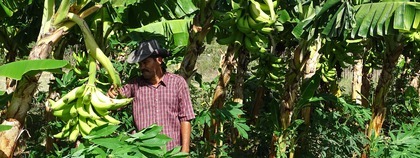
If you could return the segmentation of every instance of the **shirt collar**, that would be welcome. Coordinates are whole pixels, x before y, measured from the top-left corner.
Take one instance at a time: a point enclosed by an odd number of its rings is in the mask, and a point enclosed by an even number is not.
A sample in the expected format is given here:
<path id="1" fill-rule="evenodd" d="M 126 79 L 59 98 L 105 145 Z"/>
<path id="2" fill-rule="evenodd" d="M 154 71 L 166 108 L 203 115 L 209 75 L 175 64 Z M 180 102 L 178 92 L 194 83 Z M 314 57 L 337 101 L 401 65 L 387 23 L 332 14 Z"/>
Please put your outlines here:
<path id="1" fill-rule="evenodd" d="M 166 87 L 167 84 L 169 80 L 168 72 L 166 72 L 163 74 L 162 81 L 161 79 L 160 84 Z"/>
<path id="2" fill-rule="evenodd" d="M 170 79 L 168 71 L 167 73 L 166 71 L 163 75 L 162 79 L 159 83 L 159 85 L 165 86 L 166 87 L 168 82 L 169 82 Z M 150 83 L 141 76 L 140 79 L 140 83 L 142 83 L 142 85 L 150 85 Z"/>

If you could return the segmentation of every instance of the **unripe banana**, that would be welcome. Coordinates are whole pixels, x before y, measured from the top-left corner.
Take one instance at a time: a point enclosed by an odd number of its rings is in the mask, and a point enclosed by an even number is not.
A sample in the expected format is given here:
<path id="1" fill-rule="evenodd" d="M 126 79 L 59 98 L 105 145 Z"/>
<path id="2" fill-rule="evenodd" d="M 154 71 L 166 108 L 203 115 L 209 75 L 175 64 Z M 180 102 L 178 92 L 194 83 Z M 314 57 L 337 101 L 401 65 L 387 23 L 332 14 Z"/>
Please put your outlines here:
<path id="1" fill-rule="evenodd" d="M 264 27 L 260 29 L 261 33 L 268 34 L 272 33 L 273 30 L 274 32 L 274 29 L 270 27 Z"/>
<path id="2" fill-rule="evenodd" d="M 99 120 L 94 120 L 97 125 L 100 126 L 107 124 L 108 124 L 110 123 L 101 119 L 97 119 Z"/>
<path id="3" fill-rule="evenodd" d="M 253 0 L 249 1 L 251 2 L 249 6 L 250 10 L 250 14 L 253 19 L 258 22 L 265 23 L 267 27 L 269 25 L 270 25 L 274 23 L 274 21 L 270 19 L 270 16 L 263 11 L 260 7 L 260 4 L 257 2 Z"/>
<path id="4" fill-rule="evenodd" d="M 62 129 L 62 131 L 54 135 L 52 136 L 56 138 L 61 138 L 68 137 L 70 135 L 72 124 L 74 120 L 70 119 L 71 120 L 68 120 L 66 124 Z"/>
<path id="5" fill-rule="evenodd" d="M 90 119 L 87 118 L 86 121 L 87 123 L 92 129 L 98 127 L 98 126 L 95 121 L 96 120 Z"/>
<path id="6" fill-rule="evenodd" d="M 265 23 L 258 22 L 258 23 L 250 16 L 248 16 L 248 22 L 250 27 L 255 30 L 259 30 L 263 28 L 265 25 Z"/>
<path id="7" fill-rule="evenodd" d="M 59 110 L 63 108 L 66 104 L 71 102 L 77 98 L 77 96 L 80 96 L 80 93 L 83 92 L 84 88 L 84 85 L 81 86 L 76 88 L 72 90 L 61 98 L 56 102 L 52 101 L 54 100 L 48 99 L 48 100 L 51 105 L 51 109 L 54 110 Z"/>
<path id="8" fill-rule="evenodd" d="M 267 3 L 266 2 L 264 3 L 260 3 L 260 7 L 263 11 L 270 12 L 270 8 L 271 9 Z M 274 9 L 273 7 L 274 10 L 278 5 L 278 1 L 276 0 L 274 0 L 272 1 Z"/>
<path id="9" fill-rule="evenodd" d="M 114 110 L 120 108 L 125 105 L 129 104 L 132 100 L 132 98 L 116 99 L 111 98 L 105 95 L 101 92 L 98 90 L 96 90 L 93 94 L 91 100 L 92 104 L 95 108 L 96 109 L 109 110 L 107 109 Z"/>
<path id="10" fill-rule="evenodd" d="M 271 72 L 270 71 L 269 75 L 271 79 L 275 80 L 279 80 L 280 77 L 277 76 Z"/>
<path id="11" fill-rule="evenodd" d="M 78 123 L 80 131 L 84 133 L 85 134 L 89 134 L 92 129 L 92 127 L 91 127 L 87 124 L 86 119 L 85 117 L 79 117 L 79 125 Z"/>
<path id="12" fill-rule="evenodd" d="M 72 127 L 71 132 L 69 136 L 69 141 L 73 141 L 72 142 L 76 141 L 79 134 L 79 127 L 80 126 L 76 125 Z"/>
<path id="13" fill-rule="evenodd" d="M 248 51 L 253 52 L 255 52 L 259 50 L 259 49 L 256 45 L 255 47 L 255 43 L 251 41 L 251 40 L 250 38 L 246 36 L 244 39 L 245 47 Z"/>
<path id="14" fill-rule="evenodd" d="M 88 105 L 85 105 L 85 107 L 89 113 L 92 119 L 99 119 L 102 117 L 98 116 L 98 115 L 94 110 L 93 106 L 89 103 Z"/>
<path id="15" fill-rule="evenodd" d="M 116 125 L 122 123 L 120 121 L 114 118 L 109 115 L 106 115 L 102 117 L 104 118 L 104 119 L 110 123 Z"/>
<path id="16" fill-rule="evenodd" d="M 110 100 L 112 99 L 104 95 L 100 92 L 97 91 L 92 93 L 91 101 L 92 107 L 93 105 L 96 110 L 107 110 L 113 106 L 115 104 Z"/>
<path id="17" fill-rule="evenodd" d="M 76 107 L 76 109 L 79 115 L 79 117 L 82 116 L 80 117 L 90 118 L 91 116 L 84 107 L 83 100 L 84 99 L 80 98 L 77 100 Z"/>
<path id="18" fill-rule="evenodd" d="M 271 18 L 271 20 L 275 20 L 276 19 L 274 9 L 274 5 L 273 0 L 264 0 L 265 4 L 267 4 L 268 5 Z M 276 1 L 278 0 L 274 0 Z"/>
<path id="19" fill-rule="evenodd" d="M 246 34 L 250 33 L 252 30 L 249 25 L 247 18 L 248 15 L 246 13 L 245 15 L 239 18 L 237 24 L 237 26 L 238 30 Z"/>

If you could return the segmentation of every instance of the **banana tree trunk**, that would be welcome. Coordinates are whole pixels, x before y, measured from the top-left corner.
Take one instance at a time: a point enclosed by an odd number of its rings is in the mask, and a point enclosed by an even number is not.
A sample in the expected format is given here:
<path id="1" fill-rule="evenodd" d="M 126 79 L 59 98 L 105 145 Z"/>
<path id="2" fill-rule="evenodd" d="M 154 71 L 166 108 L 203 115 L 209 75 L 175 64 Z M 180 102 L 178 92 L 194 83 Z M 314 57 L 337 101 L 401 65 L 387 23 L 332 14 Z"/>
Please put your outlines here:
<path id="1" fill-rule="evenodd" d="M 205 40 L 208 33 L 211 29 L 213 26 L 213 22 L 212 24 L 213 17 L 211 14 L 204 17 L 200 16 L 203 14 L 197 14 L 194 19 L 193 22 L 189 39 L 189 46 L 188 44 L 186 55 L 185 55 L 180 67 L 179 73 L 184 79 L 189 80 L 189 79 L 195 72 L 195 67 L 198 56 L 202 54 L 205 49 L 204 40 Z M 201 21 L 204 21 L 202 25 Z M 202 19 L 202 18 L 206 18 L 207 19 Z"/>
<path id="2" fill-rule="evenodd" d="M 286 75 L 285 91 L 281 97 L 280 110 L 280 123 L 283 130 L 287 129 L 290 125 L 291 121 L 291 117 L 293 114 L 293 110 L 299 91 L 299 85 L 301 77 L 303 73 L 303 67 L 308 59 L 308 54 L 305 47 L 305 41 L 301 41 L 301 42 L 298 46 L 294 51 L 293 61 L 291 59 L 289 72 Z M 285 138 L 287 138 L 287 132 L 281 132 L 283 133 L 279 136 L 273 133 L 272 138 L 271 144 L 270 153 L 269 157 L 272 158 L 276 157 L 280 153 L 286 153 L 286 145 L 287 143 Z M 275 146 L 279 146 L 276 150 Z M 278 143 L 279 145 L 275 145 Z"/>
<path id="3" fill-rule="evenodd" d="M 29 111 L 32 98 L 38 86 L 38 80 L 40 76 L 40 73 L 34 76 L 27 76 L 22 78 L 18 83 L 15 91 L 13 94 L 11 102 L 7 109 L 6 118 L 2 124 L 7 125 L 13 125 L 12 129 L 0 133 L 0 142 L 2 142 L 0 146 L 0 153 L 1 153 L 0 157 L 12 157 L 18 139 L 23 127 L 28 110 Z M 54 42 L 49 43 L 41 43 L 35 46 L 30 53 L 29 60 L 46 59 L 51 51 L 53 46 Z"/>
<path id="4" fill-rule="evenodd" d="M 220 65 L 221 69 L 221 72 L 219 76 L 218 84 L 215 90 L 214 95 L 210 109 L 210 111 L 214 112 L 215 111 L 222 108 L 225 102 L 226 96 L 227 87 L 231 77 L 231 74 L 234 68 L 235 63 L 234 62 L 234 55 L 236 51 L 237 53 L 238 47 L 238 46 L 233 45 L 229 45 L 226 54 L 222 56 Z M 219 145 L 223 143 L 223 141 L 221 140 L 217 140 L 211 139 L 211 136 L 213 136 L 224 131 L 222 131 L 223 126 L 221 124 L 220 120 L 213 118 L 212 118 L 211 122 L 211 126 L 205 126 L 205 130 L 204 128 L 205 134 L 205 139 L 210 142 L 213 148 L 216 149 Z M 214 150 L 210 153 L 209 157 L 217 157 L 216 153 Z"/>
<path id="5" fill-rule="evenodd" d="M 419 94 L 419 103 L 420 101 L 420 86 L 419 82 L 420 82 L 419 80 L 420 76 L 420 70 L 417 70 L 416 73 L 415 71 L 411 77 L 410 82 L 410 86 L 414 87 L 416 89 L 418 94 Z"/>
<path id="6" fill-rule="evenodd" d="M 355 63 L 353 67 L 353 73 L 352 90 L 352 94 L 351 96 L 353 101 L 355 101 L 355 103 L 361 105 L 362 103 L 362 98 L 361 94 L 362 90 L 363 67 L 363 59 L 361 58 L 357 59 L 359 60 L 355 60 Z"/>
<path id="7" fill-rule="evenodd" d="M 266 89 L 263 85 L 259 85 L 257 89 L 256 90 L 255 96 L 255 100 L 253 104 L 253 107 L 251 119 L 251 124 L 255 125 L 259 116 L 260 110 L 264 104 L 264 99 L 265 89 Z"/>
<path id="8" fill-rule="evenodd" d="M 238 51 L 238 59 L 236 65 L 237 65 L 236 68 L 235 83 L 233 91 L 233 100 L 234 102 L 239 104 L 243 104 L 244 96 L 243 90 L 244 88 L 245 74 L 249 61 L 248 56 L 248 52 L 244 49 L 240 49 L 240 51 Z M 232 143 L 236 143 L 236 139 L 238 136 L 238 131 L 236 130 L 232 127 L 232 132 L 231 141 Z"/>
<path id="9" fill-rule="evenodd" d="M 6 115 L 6 119 L 1 123 L 4 125 L 13 125 L 12 129 L 6 131 L 0 132 L 0 157 L 13 157 L 13 154 L 16 147 L 16 143 L 22 131 L 26 116 L 31 106 L 30 105 L 33 95 L 37 89 L 38 85 L 38 81 L 41 73 L 35 74 L 37 75 L 23 77 L 18 83 L 10 104 L 7 109 Z M 43 32 L 41 28 L 39 38 L 36 45 L 32 49 L 29 55 L 29 60 L 33 60 L 46 59 L 51 52 L 54 46 L 66 33 L 74 24 L 73 22 L 68 22 L 61 27 L 55 30 L 51 30 L 51 32 Z M 91 14 L 100 8 L 100 6 L 94 6 L 81 13 L 81 17 L 85 17 Z"/>
<path id="10" fill-rule="evenodd" d="M 373 77 L 371 71 L 370 73 L 370 68 L 368 67 L 363 66 L 362 71 L 362 85 L 361 90 L 362 96 L 365 96 L 362 99 L 362 106 L 367 108 L 368 107 L 370 106 L 369 100 L 368 100 L 370 97 L 370 93 L 372 78 Z"/>
<path id="11" fill-rule="evenodd" d="M 317 69 L 316 67 L 319 62 L 319 60 L 321 56 L 319 52 L 319 51 L 321 48 L 321 44 L 322 44 L 320 39 L 318 36 L 317 40 L 315 40 L 313 44 L 310 48 L 311 52 L 309 59 L 306 61 L 305 65 L 305 69 L 303 75 L 303 83 L 304 83 L 311 79 L 315 74 Z M 306 107 L 302 109 L 302 116 L 304 120 L 306 125 L 309 126 L 310 122 L 311 107 Z"/>
<path id="12" fill-rule="evenodd" d="M 375 92 L 375 96 L 373 101 L 372 112 L 372 117 L 369 125 L 368 132 L 369 137 L 371 133 L 371 129 L 375 131 L 375 136 L 379 136 L 382 125 L 385 119 L 386 113 L 386 108 L 385 102 L 386 96 L 392 83 L 393 77 L 394 79 L 393 72 L 395 68 L 399 57 L 402 53 L 403 49 L 403 45 L 400 43 L 395 44 L 391 44 L 387 43 L 387 46 L 391 46 L 396 45 L 395 47 L 389 48 L 386 49 L 386 54 L 384 58 L 382 70 Z"/>

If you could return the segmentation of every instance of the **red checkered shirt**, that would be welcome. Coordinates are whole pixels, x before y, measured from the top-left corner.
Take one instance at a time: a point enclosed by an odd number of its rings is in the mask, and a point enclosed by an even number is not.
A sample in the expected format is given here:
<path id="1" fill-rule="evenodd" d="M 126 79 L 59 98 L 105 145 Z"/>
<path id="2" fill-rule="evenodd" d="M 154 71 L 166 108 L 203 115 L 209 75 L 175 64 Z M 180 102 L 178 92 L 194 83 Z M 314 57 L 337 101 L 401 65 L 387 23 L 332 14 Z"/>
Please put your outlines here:
<path id="1" fill-rule="evenodd" d="M 163 126 L 163 133 L 173 139 L 167 144 L 167 150 L 170 150 L 177 146 L 181 145 L 181 132 L 180 121 L 188 121 L 195 118 L 191 102 L 189 90 L 187 83 L 181 76 L 170 73 L 165 73 L 161 81 L 157 87 L 155 87 L 142 78 L 140 77 L 123 86 L 122 91 L 126 97 L 134 97 L 133 102 L 133 112 L 135 124 L 138 130 L 148 127 L 154 123 L 160 126 Z"/>

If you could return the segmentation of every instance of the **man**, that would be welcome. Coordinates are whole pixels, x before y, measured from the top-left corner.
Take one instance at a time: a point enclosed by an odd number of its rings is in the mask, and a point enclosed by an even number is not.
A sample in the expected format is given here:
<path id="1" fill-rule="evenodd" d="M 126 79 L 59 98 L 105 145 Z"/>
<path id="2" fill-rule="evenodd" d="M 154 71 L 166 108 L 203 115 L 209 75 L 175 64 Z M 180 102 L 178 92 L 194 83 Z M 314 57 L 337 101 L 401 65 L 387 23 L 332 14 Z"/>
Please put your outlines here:
<path id="1" fill-rule="evenodd" d="M 133 112 L 135 125 L 138 130 L 148 127 L 154 123 L 160 126 L 163 126 L 163 133 L 173 139 L 167 144 L 167 150 L 171 150 L 176 146 L 182 146 L 181 151 L 188 153 L 189 151 L 191 128 L 190 120 L 194 119 L 195 117 L 192 106 L 188 86 L 186 82 L 181 76 L 166 72 L 166 70 L 163 66 L 163 58 L 170 56 L 170 53 L 166 50 L 160 48 L 156 40 L 152 40 L 140 43 L 139 48 L 131 53 L 127 59 L 127 63 L 139 63 L 142 74 L 140 77 L 130 81 L 116 92 L 112 87 L 108 92 L 109 97 L 114 97 L 119 93 L 125 97 L 133 97 Z"/>

